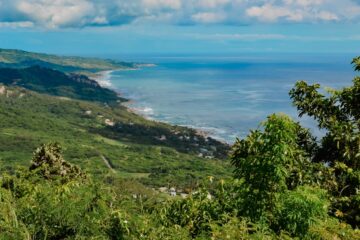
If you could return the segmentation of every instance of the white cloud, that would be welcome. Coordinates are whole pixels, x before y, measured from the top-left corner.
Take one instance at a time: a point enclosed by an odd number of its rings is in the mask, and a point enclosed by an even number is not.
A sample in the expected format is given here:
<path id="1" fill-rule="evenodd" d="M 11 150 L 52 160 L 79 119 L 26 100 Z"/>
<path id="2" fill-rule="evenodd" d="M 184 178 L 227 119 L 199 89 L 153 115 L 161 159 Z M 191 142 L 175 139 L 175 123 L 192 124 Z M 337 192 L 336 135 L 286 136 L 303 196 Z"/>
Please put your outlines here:
<path id="1" fill-rule="evenodd" d="M 32 22 L 34 27 L 47 28 L 59 28 L 95 26 L 112 26 L 133 23 L 140 24 L 146 22 L 162 22 L 172 24 L 250 24 L 256 22 L 314 22 L 337 21 L 360 21 L 360 1 L 348 0 L 228 0 L 0 0 L 0 22 L 13 22 L 15 27 L 17 22 Z"/>
<path id="2" fill-rule="evenodd" d="M 344 8 L 343 11 L 344 16 L 346 16 L 346 18 L 351 18 L 349 19 L 355 18 L 359 16 L 360 16 L 360 5 L 356 5 L 358 6 L 349 6 Z M 360 4 L 360 1 L 359 2 Z"/>
<path id="3" fill-rule="evenodd" d="M 323 21 L 336 21 L 340 20 L 340 16 L 335 13 L 336 9 L 331 8 L 331 3 L 325 4 L 326 0 L 284 0 L 283 5 L 263 4 L 265 5 L 251 7 L 246 10 L 246 14 L 250 17 L 256 18 L 260 21 L 265 22 L 275 22 L 279 21 L 296 22 L 301 22 L 306 21 L 310 22 Z M 343 16 L 344 19 L 348 17 Z M 327 2 L 331 1 L 327 0 Z"/>
<path id="4" fill-rule="evenodd" d="M 80 26 L 84 24 L 85 17 L 92 15 L 94 11 L 94 7 L 92 3 L 85 0 L 79 0 L 75 1 L 71 0 L 31 0 L 25 1 L 20 1 L 16 4 L 16 8 L 19 12 L 24 14 L 28 16 L 30 20 L 32 20 L 36 23 L 44 23 L 47 27 L 52 28 L 71 25 L 76 25 Z"/>
<path id="5" fill-rule="evenodd" d="M 27 21 L 23 21 L 25 22 L 0 22 L 0 28 L 30 28 L 34 26 L 33 22 Z"/>
<path id="6" fill-rule="evenodd" d="M 176 10 L 181 8 L 182 5 L 182 1 L 180 0 L 143 0 L 143 5 L 145 8 L 158 9 L 167 8 Z"/>
<path id="7" fill-rule="evenodd" d="M 322 11 L 318 13 L 316 17 L 321 20 L 329 21 L 338 20 L 339 20 L 339 17 L 335 14 L 330 12 L 324 11 Z"/>
<path id="8" fill-rule="evenodd" d="M 107 18 L 103 16 L 102 17 L 98 16 L 100 17 L 95 17 L 92 22 L 92 23 L 101 25 L 105 25 L 109 23 L 108 22 Z"/>
<path id="9" fill-rule="evenodd" d="M 306 7 L 310 6 L 319 5 L 323 4 L 326 0 L 284 0 L 284 3 L 288 5 L 292 5 L 292 4 L 301 6 Z"/>
<path id="10" fill-rule="evenodd" d="M 229 3 L 231 1 L 229 0 L 199 0 L 198 2 L 198 6 L 204 8 L 216 8 L 224 5 Z"/>
<path id="11" fill-rule="evenodd" d="M 202 23 L 217 23 L 223 21 L 226 17 L 226 15 L 222 13 L 206 12 L 202 12 L 193 15 L 192 18 L 195 22 Z"/>
<path id="12" fill-rule="evenodd" d="M 279 18 L 283 18 L 287 20 L 294 21 L 299 21 L 303 20 L 303 16 L 301 12 L 295 10 L 293 11 L 285 7 L 279 6 L 274 6 L 270 4 L 267 4 L 260 7 L 252 7 L 246 10 L 246 14 L 251 17 L 254 17 L 260 20 L 260 21 L 271 22 L 277 21 Z"/>

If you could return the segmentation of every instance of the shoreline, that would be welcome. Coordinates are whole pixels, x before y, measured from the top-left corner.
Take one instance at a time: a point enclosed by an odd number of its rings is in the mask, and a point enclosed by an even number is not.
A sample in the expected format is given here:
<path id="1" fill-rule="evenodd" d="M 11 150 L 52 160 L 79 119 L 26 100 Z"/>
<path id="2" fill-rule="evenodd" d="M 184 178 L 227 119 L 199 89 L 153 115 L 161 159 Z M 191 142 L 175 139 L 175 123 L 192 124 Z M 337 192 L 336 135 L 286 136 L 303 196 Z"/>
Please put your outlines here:
<path id="1" fill-rule="evenodd" d="M 147 120 L 153 121 L 159 123 L 163 123 L 175 126 L 183 127 L 191 129 L 195 131 L 197 135 L 201 136 L 205 138 L 211 138 L 222 143 L 227 145 L 231 145 L 231 143 L 227 141 L 223 138 L 214 134 L 210 131 L 205 130 L 203 129 L 207 127 L 200 127 L 185 125 L 186 124 L 179 125 L 166 121 L 153 118 L 143 113 L 144 111 L 138 108 L 132 107 L 129 105 L 136 103 L 137 100 L 125 98 L 128 100 L 120 105 L 124 106 L 129 112 L 137 115 L 142 117 Z M 92 78 L 94 80 L 103 88 L 107 88 L 117 93 L 120 98 L 122 95 L 121 91 L 114 88 L 111 82 L 111 74 L 116 71 L 133 71 L 141 69 L 139 68 L 132 68 L 128 69 L 118 69 L 102 71 L 96 73 Z M 157 66 L 154 64 L 149 64 L 140 66 L 147 67 L 152 67 Z"/>
<path id="2" fill-rule="evenodd" d="M 126 107 L 127 111 L 142 117 L 147 120 L 149 120 L 158 123 L 162 123 L 169 124 L 169 125 L 182 127 L 194 130 L 196 133 L 196 134 L 205 138 L 211 138 L 228 145 L 231 144 L 222 139 L 217 138 L 216 136 L 212 135 L 210 131 L 208 131 L 204 130 L 199 127 L 186 125 L 179 125 L 172 123 L 168 121 L 163 120 L 159 120 L 151 117 L 143 113 L 140 113 L 143 111 L 137 108 L 133 108 L 128 105 L 130 105 L 136 102 L 135 100 L 131 99 L 129 101 L 122 104 L 122 105 Z"/>
<path id="3" fill-rule="evenodd" d="M 107 71 L 102 71 L 95 73 L 95 75 L 91 78 L 95 81 L 102 87 L 107 88 L 111 88 L 112 85 L 110 80 L 110 76 L 112 72 L 116 71 L 118 70 L 105 70 Z"/>

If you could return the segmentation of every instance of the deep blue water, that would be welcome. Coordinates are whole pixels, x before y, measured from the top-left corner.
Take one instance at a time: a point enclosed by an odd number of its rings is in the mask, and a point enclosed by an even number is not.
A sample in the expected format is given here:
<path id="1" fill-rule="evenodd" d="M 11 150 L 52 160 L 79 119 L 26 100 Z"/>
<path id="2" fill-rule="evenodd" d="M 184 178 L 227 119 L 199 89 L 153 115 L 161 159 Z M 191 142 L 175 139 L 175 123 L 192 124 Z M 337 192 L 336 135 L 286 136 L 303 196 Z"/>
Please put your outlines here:
<path id="1" fill-rule="evenodd" d="M 208 131 L 212 135 L 233 143 L 236 137 L 245 137 L 249 130 L 255 128 L 270 114 L 276 112 L 283 112 L 297 119 L 297 111 L 292 105 L 288 93 L 297 80 L 305 80 L 311 83 L 316 82 L 328 87 L 339 88 L 350 84 L 355 74 L 350 63 L 352 56 L 344 55 L 288 55 L 273 55 L 263 56 L 259 55 L 229 56 L 208 56 L 192 57 L 186 56 L 176 57 L 164 56 L 160 57 L 152 56 L 139 56 L 126 59 L 128 60 L 155 63 L 157 67 L 148 67 L 132 71 L 119 71 L 113 72 L 110 79 L 113 87 L 121 92 L 123 96 L 135 100 L 129 107 L 150 118 L 179 125 L 190 126 Z M 319 134 L 315 124 L 310 118 L 303 118 L 299 120 L 307 127 L 312 128 L 315 134 Z"/>

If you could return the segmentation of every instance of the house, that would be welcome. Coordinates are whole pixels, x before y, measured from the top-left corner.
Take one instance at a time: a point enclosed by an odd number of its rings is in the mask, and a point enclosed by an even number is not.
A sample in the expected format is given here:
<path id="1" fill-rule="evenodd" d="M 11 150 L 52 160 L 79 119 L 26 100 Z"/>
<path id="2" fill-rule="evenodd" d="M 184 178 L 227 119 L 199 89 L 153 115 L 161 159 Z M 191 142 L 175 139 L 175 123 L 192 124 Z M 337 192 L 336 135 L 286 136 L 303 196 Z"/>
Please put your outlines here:
<path id="1" fill-rule="evenodd" d="M 105 119 L 105 121 L 104 121 L 106 125 L 111 126 L 115 126 L 115 122 L 114 122 L 109 119 Z"/>

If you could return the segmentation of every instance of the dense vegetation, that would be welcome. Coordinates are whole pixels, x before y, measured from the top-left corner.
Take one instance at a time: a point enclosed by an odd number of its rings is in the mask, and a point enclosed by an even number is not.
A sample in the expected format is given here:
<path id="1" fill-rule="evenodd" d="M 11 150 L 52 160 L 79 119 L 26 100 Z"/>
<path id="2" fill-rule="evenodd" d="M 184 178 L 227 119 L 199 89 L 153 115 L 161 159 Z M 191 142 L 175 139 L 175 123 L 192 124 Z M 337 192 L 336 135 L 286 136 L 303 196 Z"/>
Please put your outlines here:
<path id="1" fill-rule="evenodd" d="M 136 64 L 132 63 L 120 62 L 109 60 L 93 58 L 70 57 L 68 56 L 60 56 L 45 54 L 29 52 L 17 50 L 0 49 L 0 67 L 5 68 L 25 68 L 33 66 L 39 66 L 53 69 L 65 72 L 79 72 L 87 74 L 95 73 L 99 71 L 111 70 L 118 69 L 127 69 L 136 67 Z"/>
<path id="2" fill-rule="evenodd" d="M 226 181 L 215 181 L 211 178 L 186 198 L 170 197 L 144 187 L 132 181 L 126 181 L 114 176 L 108 176 L 101 180 L 93 177 L 77 167 L 65 161 L 62 156 L 60 145 L 52 143 L 42 146 L 35 151 L 30 169 L 18 171 L 12 175 L 2 174 L 0 193 L 0 239 L 7 239 L 211 239 L 358 239 L 360 233 L 345 222 L 329 214 L 331 207 L 331 198 L 321 184 L 287 180 L 300 179 L 291 175 L 293 163 L 286 160 L 287 152 L 282 154 L 280 149 L 294 153 L 294 141 L 286 138 L 294 133 L 297 125 L 285 116 L 272 115 L 264 125 L 265 130 L 259 133 L 259 138 L 255 140 L 250 137 L 234 147 L 233 160 L 235 165 L 241 161 L 246 169 L 246 173 L 237 167 L 234 179 Z M 270 142 L 264 147 L 257 145 L 272 137 L 284 141 L 279 148 Z M 277 161 L 274 167 L 266 160 L 271 159 L 271 150 L 280 152 L 272 159 Z M 264 179 L 253 184 L 253 177 L 249 179 L 245 176 L 255 176 Z M 246 142 L 254 145 L 254 152 L 247 151 Z M 266 167 L 275 171 L 266 172 Z M 283 133 L 292 128 L 289 133 Z"/>
<path id="3" fill-rule="evenodd" d="M 114 107 L 102 104 L 40 94 L 19 88 L 0 86 L 0 160 L 2 167 L 13 171 L 15 165 L 27 166 L 32 151 L 42 143 L 56 141 L 62 144 L 65 156 L 70 162 L 78 164 L 98 177 L 115 171 L 115 175 L 131 178 L 136 178 L 149 185 L 161 187 L 191 187 L 201 178 L 211 175 L 221 177 L 229 176 L 231 172 L 226 161 L 206 158 L 213 158 L 217 156 L 224 159 L 228 147 L 222 143 L 197 135 L 194 130 L 146 120 L 130 112 L 122 106 Z M 104 162 L 103 157 L 107 159 L 113 170 L 109 170 Z M 202 152 L 204 157 L 197 156 Z"/>
<path id="4" fill-rule="evenodd" d="M 324 93 L 317 84 L 311 85 L 301 81 L 290 91 L 290 95 L 301 116 L 305 114 L 313 117 L 326 134 L 320 139 L 315 138 L 310 131 L 284 114 L 272 114 L 245 138 L 237 140 L 230 153 L 231 166 L 225 161 L 206 159 L 195 155 L 222 158 L 227 150 L 226 145 L 198 135 L 193 130 L 145 120 L 129 112 L 123 107 L 113 107 L 90 102 L 53 97 L 18 88 L 2 87 L 0 99 L 1 110 L 0 157 L 0 239 L 350 239 L 360 239 L 359 225 L 360 221 L 360 131 L 360 77 L 355 77 L 353 86 Z M 171 196 L 153 188 L 160 186 L 176 186 L 187 189 L 188 195 Z M 355 70 L 360 70 L 360 58 L 354 60 Z M 23 167 L 16 169 L 15 164 L 22 163 Z M 31 157 L 29 152 L 39 146 Z M 233 171 L 232 178 L 228 171 Z"/>
<path id="5" fill-rule="evenodd" d="M 0 68 L 0 82 L 6 85 L 10 85 L 20 86 L 27 89 L 56 96 L 60 96 L 83 100 L 103 102 L 114 104 L 120 100 L 124 101 L 124 99 L 120 98 L 116 92 L 102 87 L 95 81 L 88 78 L 87 76 L 75 74 L 70 74 L 68 75 L 59 71 L 37 66 L 34 66 L 22 69 L 6 68 Z"/>

